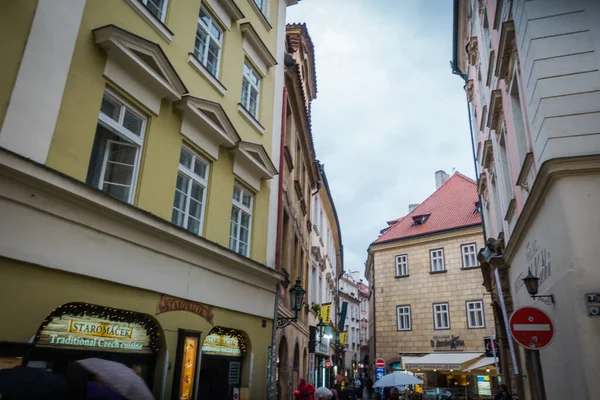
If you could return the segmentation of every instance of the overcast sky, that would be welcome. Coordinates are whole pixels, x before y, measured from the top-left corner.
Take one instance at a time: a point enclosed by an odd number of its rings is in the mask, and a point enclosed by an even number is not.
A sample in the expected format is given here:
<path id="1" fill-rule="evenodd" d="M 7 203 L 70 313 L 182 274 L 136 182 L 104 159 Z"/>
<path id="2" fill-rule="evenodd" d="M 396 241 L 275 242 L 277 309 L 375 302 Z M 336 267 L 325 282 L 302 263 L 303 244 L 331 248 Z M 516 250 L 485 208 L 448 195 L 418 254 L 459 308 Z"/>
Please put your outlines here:
<path id="1" fill-rule="evenodd" d="M 355 277 L 363 277 L 368 247 L 388 221 L 407 214 L 408 204 L 421 202 L 435 190 L 434 171 L 442 169 L 451 174 L 454 168 L 467 176 L 474 177 L 465 94 L 461 78 L 452 74 L 449 62 L 452 56 L 452 0 L 303 0 L 288 9 L 288 22 L 305 22 L 315 47 L 318 96 L 312 104 L 312 125 L 317 157 L 324 165 L 340 221 L 344 248 L 345 271 L 361 270 Z"/>

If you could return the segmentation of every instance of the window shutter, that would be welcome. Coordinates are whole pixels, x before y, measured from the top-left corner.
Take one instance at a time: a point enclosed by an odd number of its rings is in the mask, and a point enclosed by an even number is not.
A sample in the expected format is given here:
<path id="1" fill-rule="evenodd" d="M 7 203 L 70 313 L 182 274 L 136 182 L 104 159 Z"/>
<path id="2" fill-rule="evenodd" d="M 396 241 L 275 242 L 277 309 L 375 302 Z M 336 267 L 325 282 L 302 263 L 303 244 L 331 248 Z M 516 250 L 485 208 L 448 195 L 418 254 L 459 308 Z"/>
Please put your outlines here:
<path id="1" fill-rule="evenodd" d="M 238 385 L 240 384 L 241 372 L 241 362 L 237 361 L 231 361 L 229 364 L 229 385 Z"/>

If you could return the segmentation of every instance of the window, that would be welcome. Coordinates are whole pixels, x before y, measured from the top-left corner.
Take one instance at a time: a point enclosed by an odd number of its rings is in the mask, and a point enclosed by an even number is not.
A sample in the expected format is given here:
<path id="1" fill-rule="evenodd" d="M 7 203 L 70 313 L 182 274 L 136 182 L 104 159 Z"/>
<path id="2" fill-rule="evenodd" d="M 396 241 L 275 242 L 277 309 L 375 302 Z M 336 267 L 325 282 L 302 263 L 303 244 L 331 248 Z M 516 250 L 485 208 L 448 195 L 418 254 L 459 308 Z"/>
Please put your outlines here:
<path id="1" fill-rule="evenodd" d="M 449 308 L 448 303 L 439 303 L 437 304 L 433 304 L 434 318 L 434 329 L 439 330 L 446 329 L 450 329 Z"/>
<path id="2" fill-rule="evenodd" d="M 172 223 L 184 228 L 193 233 L 200 235 L 202 234 L 203 218 L 205 208 L 209 164 L 184 146 L 180 153 L 179 171 L 177 176 L 176 187 L 172 217 Z"/>
<path id="3" fill-rule="evenodd" d="M 468 324 L 468 328 L 484 328 L 485 324 L 483 308 L 483 301 L 471 301 L 466 303 L 467 317 Z"/>
<path id="4" fill-rule="evenodd" d="M 445 270 L 444 257 L 444 250 L 442 249 L 437 249 L 433 250 L 430 250 L 430 255 L 431 271 L 434 272 L 443 271 Z"/>
<path id="5" fill-rule="evenodd" d="M 322 287 L 323 283 L 322 281 L 322 277 L 319 273 L 319 277 L 318 296 L 318 300 L 319 304 L 322 304 Z"/>
<path id="6" fill-rule="evenodd" d="M 407 254 L 402 254 L 404 255 L 399 255 L 395 257 L 396 267 L 396 277 L 403 276 L 407 276 L 408 274 L 408 258 Z"/>
<path id="7" fill-rule="evenodd" d="M 478 266 L 476 255 L 477 250 L 476 249 L 476 243 L 468 244 L 461 245 L 461 249 L 462 257 L 463 268 L 470 268 Z"/>
<path id="8" fill-rule="evenodd" d="M 111 93 L 105 92 L 102 101 L 86 182 L 118 199 L 129 203 L 133 202 L 136 182 L 139 168 L 140 156 L 147 119 L 141 114 Z"/>
<path id="9" fill-rule="evenodd" d="M 216 23 L 213 17 L 202 7 L 199 15 L 193 54 L 207 69 L 213 76 L 217 77 L 223 40 L 223 31 Z"/>
<path id="10" fill-rule="evenodd" d="M 150 12 L 152 14 L 162 22 L 165 21 L 167 5 L 167 0 L 141 0 L 142 2 Z"/>
<path id="11" fill-rule="evenodd" d="M 319 220 L 318 224 L 319 230 L 320 235 L 324 235 L 322 234 L 324 233 L 322 227 L 323 229 L 323 212 L 322 207 L 319 211 Z"/>
<path id="12" fill-rule="evenodd" d="M 249 256 L 249 252 L 253 198 L 252 193 L 237 183 L 234 186 L 232 205 L 230 233 L 230 249 L 244 256 Z"/>
<path id="13" fill-rule="evenodd" d="M 331 301 L 331 290 L 329 286 L 326 286 L 326 298 L 325 302 L 328 303 L 332 302 Z"/>
<path id="14" fill-rule="evenodd" d="M 397 331 L 408 331 L 412 329 L 411 324 L 411 308 L 408 304 L 404 306 L 397 306 Z"/>
<path id="15" fill-rule="evenodd" d="M 429 214 L 427 215 L 421 215 L 413 216 L 412 218 L 414 222 L 413 221 L 413 226 L 417 226 L 425 224 L 429 216 Z"/>
<path id="16" fill-rule="evenodd" d="M 256 119 L 258 120 L 259 97 L 260 87 L 260 77 L 249 63 L 248 61 L 245 61 L 243 71 L 242 92 L 241 103 L 244 108 Z"/>
<path id="17" fill-rule="evenodd" d="M 252 0 L 261 11 L 264 14 L 266 14 L 267 4 L 268 6 L 268 0 Z"/>
<path id="18" fill-rule="evenodd" d="M 311 288 L 312 286 L 311 299 L 312 303 L 318 303 L 317 288 L 317 270 L 316 268 L 312 268 L 311 275 Z"/>

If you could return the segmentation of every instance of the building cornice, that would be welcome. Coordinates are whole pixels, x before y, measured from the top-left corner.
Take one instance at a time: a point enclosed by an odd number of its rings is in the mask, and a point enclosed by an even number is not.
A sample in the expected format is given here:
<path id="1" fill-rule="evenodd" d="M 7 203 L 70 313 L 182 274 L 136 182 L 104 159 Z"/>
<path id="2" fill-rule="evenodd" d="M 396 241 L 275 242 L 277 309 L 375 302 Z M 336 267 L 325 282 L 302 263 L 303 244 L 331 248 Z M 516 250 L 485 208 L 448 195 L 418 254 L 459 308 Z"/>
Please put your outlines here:
<path id="1" fill-rule="evenodd" d="M 437 241 L 451 239 L 455 237 L 477 233 L 475 230 L 482 230 L 482 223 L 477 223 L 444 230 L 437 231 L 424 234 L 395 239 L 377 243 L 372 243 L 369 248 L 369 251 L 376 251 L 383 250 L 400 246 L 407 246 L 424 242 Z"/>
<path id="2" fill-rule="evenodd" d="M 596 174 L 600 172 L 600 155 L 593 155 L 591 156 L 583 156 L 551 159 L 543 163 L 540 168 L 536 178 L 533 184 L 526 202 L 518 217 L 513 231 L 506 246 L 504 253 L 504 258 L 509 266 L 515 254 L 539 210 L 540 210 L 548 192 L 556 180 L 562 177 L 574 175 Z"/>

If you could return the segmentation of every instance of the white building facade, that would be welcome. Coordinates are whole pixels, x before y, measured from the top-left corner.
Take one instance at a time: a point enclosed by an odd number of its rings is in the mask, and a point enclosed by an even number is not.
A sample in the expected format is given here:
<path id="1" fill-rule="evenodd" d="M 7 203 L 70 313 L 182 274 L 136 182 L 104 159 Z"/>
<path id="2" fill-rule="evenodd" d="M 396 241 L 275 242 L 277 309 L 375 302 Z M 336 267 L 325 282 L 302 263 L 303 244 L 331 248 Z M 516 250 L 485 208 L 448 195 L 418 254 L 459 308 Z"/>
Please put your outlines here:
<path id="1" fill-rule="evenodd" d="M 593 350 L 600 346 L 600 296 L 600 271 L 597 267 L 600 224 L 600 64 L 600 1 L 493 1 L 455 0 L 453 72 L 465 79 L 479 179 L 478 186 L 488 245 L 480 255 L 485 286 L 492 294 L 504 379 L 520 399 L 592 399 L 600 390 L 600 359 Z M 507 331 L 508 319 L 513 311 L 522 306 L 535 306 L 547 313 L 554 323 L 554 339 L 549 346 L 536 352 L 520 347 Z M 546 304 L 531 297 L 522 280 L 530 273 L 539 278 L 539 295 L 545 295 Z M 536 365 L 541 370 L 540 385 L 534 384 Z"/>
<path id="2" fill-rule="evenodd" d="M 339 281 L 340 301 L 340 313 L 346 301 L 347 305 L 344 326 L 340 326 L 340 330 L 347 332 L 347 337 L 346 348 L 344 356 L 344 374 L 348 377 L 353 377 L 358 371 L 358 364 L 360 361 L 360 346 L 361 342 L 360 331 L 361 326 L 360 322 L 361 314 L 360 308 L 359 283 L 348 274 L 344 274 Z"/>

